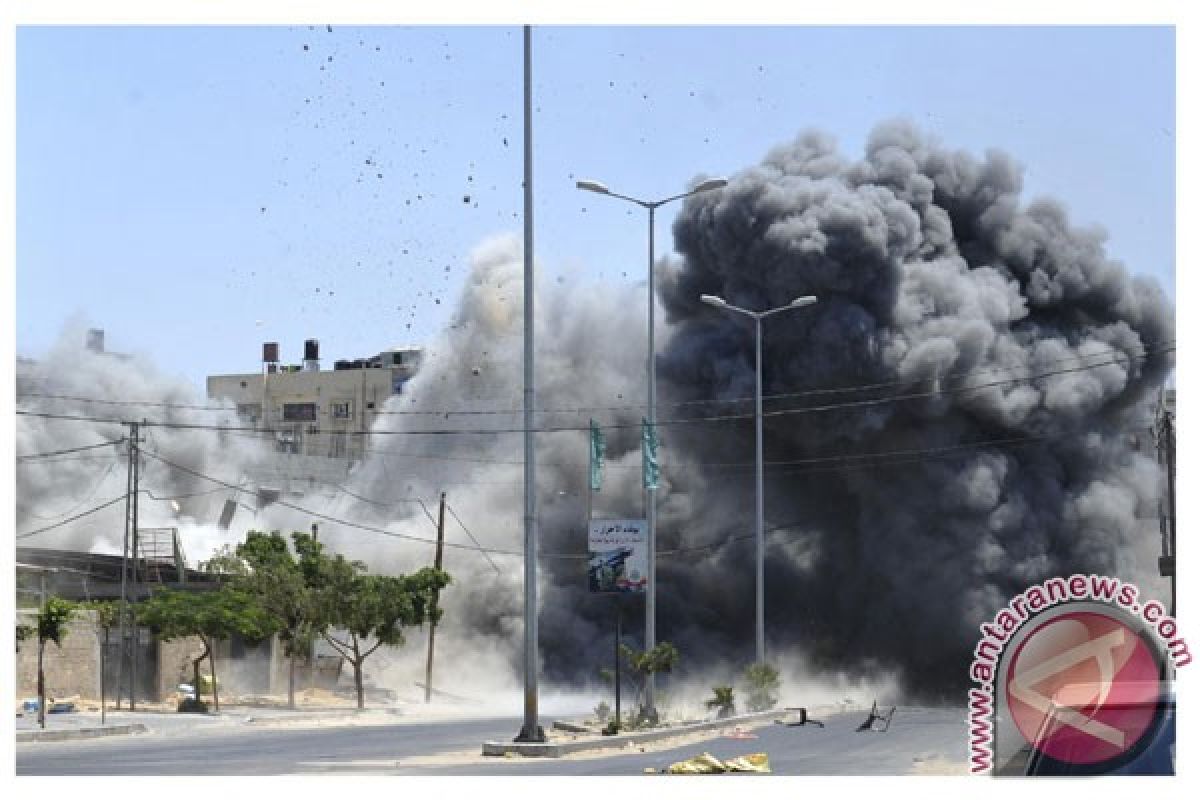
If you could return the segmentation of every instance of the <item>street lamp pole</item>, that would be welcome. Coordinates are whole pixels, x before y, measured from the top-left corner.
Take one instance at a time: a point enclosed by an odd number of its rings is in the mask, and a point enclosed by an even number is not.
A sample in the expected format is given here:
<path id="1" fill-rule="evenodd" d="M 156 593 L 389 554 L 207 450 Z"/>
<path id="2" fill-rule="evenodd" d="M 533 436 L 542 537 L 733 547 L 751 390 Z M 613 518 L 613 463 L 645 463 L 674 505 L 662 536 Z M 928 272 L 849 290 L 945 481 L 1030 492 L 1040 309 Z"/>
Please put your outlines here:
<path id="1" fill-rule="evenodd" d="M 656 404 L 655 316 L 654 223 L 656 209 L 669 202 L 723 187 L 728 183 L 723 177 L 705 180 L 689 191 L 656 201 L 648 201 L 612 192 L 605 184 L 589 180 L 576 181 L 576 188 L 613 197 L 639 205 L 648 211 L 648 306 L 647 397 L 647 422 L 656 436 Z M 646 487 L 645 494 L 648 558 L 646 599 L 645 648 L 648 652 L 656 644 L 656 488 Z M 655 711 L 655 676 L 650 674 L 646 683 L 646 709 L 653 715 Z"/>
<path id="2" fill-rule="evenodd" d="M 765 560 L 764 525 L 763 433 L 761 344 L 762 320 L 766 317 L 777 313 L 810 305 L 818 301 L 814 296 L 797 297 L 788 305 L 760 312 L 756 312 L 731 305 L 718 296 L 701 295 L 702 302 L 719 308 L 748 316 L 754 319 L 755 329 L 755 468 L 756 490 L 755 520 L 756 562 L 755 653 L 756 663 L 765 664 L 764 564 Z"/>

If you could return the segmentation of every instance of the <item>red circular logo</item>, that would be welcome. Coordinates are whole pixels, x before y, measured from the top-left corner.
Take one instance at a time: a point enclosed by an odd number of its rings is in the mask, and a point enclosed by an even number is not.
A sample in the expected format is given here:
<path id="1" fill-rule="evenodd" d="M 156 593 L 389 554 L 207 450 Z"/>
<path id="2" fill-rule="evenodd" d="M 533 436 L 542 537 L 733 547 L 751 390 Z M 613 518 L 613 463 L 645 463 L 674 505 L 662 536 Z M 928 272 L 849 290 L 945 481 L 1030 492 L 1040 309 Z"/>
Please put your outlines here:
<path id="1" fill-rule="evenodd" d="M 1038 626 L 1020 645 L 1009 663 L 1006 691 L 1011 718 L 1027 741 L 1047 756 L 1070 764 L 1097 764 L 1117 757 L 1135 747 L 1155 718 L 1161 691 L 1159 658 L 1136 631 L 1115 617 L 1090 611 L 1066 612 Z"/>

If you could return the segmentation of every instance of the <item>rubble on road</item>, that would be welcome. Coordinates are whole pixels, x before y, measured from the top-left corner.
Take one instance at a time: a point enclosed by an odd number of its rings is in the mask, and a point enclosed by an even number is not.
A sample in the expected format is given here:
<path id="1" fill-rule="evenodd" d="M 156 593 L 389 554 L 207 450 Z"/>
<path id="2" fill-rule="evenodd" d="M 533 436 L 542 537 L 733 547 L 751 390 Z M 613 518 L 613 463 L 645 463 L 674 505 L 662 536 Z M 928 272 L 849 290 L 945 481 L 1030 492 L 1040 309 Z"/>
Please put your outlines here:
<path id="1" fill-rule="evenodd" d="M 723 761 L 717 758 L 710 753 L 706 752 L 692 758 L 671 764 L 665 771 L 666 774 L 719 774 L 729 772 L 744 772 L 766 774 L 770 774 L 769 759 L 767 753 L 756 753 L 736 757 Z"/>

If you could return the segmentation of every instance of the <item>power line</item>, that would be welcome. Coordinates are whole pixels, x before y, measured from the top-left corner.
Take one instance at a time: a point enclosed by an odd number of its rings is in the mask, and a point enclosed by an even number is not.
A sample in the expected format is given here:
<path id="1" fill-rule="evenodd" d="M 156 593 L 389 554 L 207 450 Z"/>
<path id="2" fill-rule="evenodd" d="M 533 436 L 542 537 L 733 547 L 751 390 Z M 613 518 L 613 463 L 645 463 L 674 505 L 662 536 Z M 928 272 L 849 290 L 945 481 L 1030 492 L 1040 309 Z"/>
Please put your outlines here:
<path id="1" fill-rule="evenodd" d="M 827 412 L 835 410 L 876 406 L 900 401 L 966 393 L 1004 385 L 1090 370 L 1109 365 L 1124 364 L 1120 359 L 1083 366 L 1079 366 L 1017 378 L 1010 378 L 971 386 L 946 388 L 888 396 L 865 400 L 851 401 L 764 412 L 763 417 L 774 417 Z M 379 436 L 384 435 L 414 436 L 493 435 L 524 433 L 524 428 L 495 428 L 491 429 L 449 429 L 345 431 L 349 435 Z M 143 420 L 140 424 L 149 427 L 230 432 L 274 433 L 289 432 L 281 429 L 257 428 Z M 657 426 L 669 426 L 753 419 L 754 414 L 742 413 L 659 420 Z M 129 424 L 119 419 L 54 414 L 17 409 L 16 414 L 43 418 L 116 424 Z M 543 426 L 535 429 L 535 433 L 587 432 L 591 426 Z M 639 423 L 610 423 L 596 426 L 608 430 L 641 428 Z"/>
<path id="2" fill-rule="evenodd" d="M 109 465 L 107 470 L 100 477 L 85 497 L 73 503 L 69 508 L 62 512 L 45 515 L 40 515 L 32 511 L 27 512 L 32 516 L 38 519 L 45 520 L 52 519 L 70 514 L 81 506 L 91 501 L 112 472 L 118 462 L 114 459 Z"/>
<path id="3" fill-rule="evenodd" d="M 342 525 L 396 538 L 432 545 L 436 545 L 436 541 L 359 523 L 322 513 L 282 500 L 275 500 L 274 504 L 291 509 L 316 518 Z M 255 493 L 171 461 L 151 451 L 142 449 L 141 453 L 174 468 L 202 479 L 210 481 L 240 492 L 251 494 Z M 494 549 L 486 549 L 491 553 L 517 556 L 524 555 L 520 552 Z M 478 549 L 467 545 L 446 542 L 444 546 L 467 550 Z"/>
<path id="4" fill-rule="evenodd" d="M 44 458 L 86 451 L 123 443 L 126 439 L 122 438 L 95 444 L 61 450 L 41 453 L 18 455 L 16 456 L 17 460 L 27 460 Z"/>
<path id="5" fill-rule="evenodd" d="M 83 512 L 63 521 L 36 530 L 21 534 L 16 535 L 16 539 L 20 540 L 34 536 L 62 526 L 97 512 L 118 503 L 126 500 L 126 495 L 123 494 L 87 511 Z"/>
<path id="6" fill-rule="evenodd" d="M 143 400 L 112 400 L 92 397 L 31 392 L 18 392 L 17 398 L 46 399 L 119 406 L 128 406 L 229 413 L 234 414 L 236 410 L 227 406 L 219 406 Z M 926 379 L 910 379 L 809 389 L 783 393 L 767 394 L 762 397 L 765 401 L 822 395 L 851 393 L 910 385 Z M 522 413 L 520 409 L 427 409 L 393 410 L 380 409 L 374 412 L 376 416 L 475 416 L 514 415 Z M 1118 356 L 1128 361 L 1144 359 L 1151 355 L 1175 351 L 1174 339 L 1141 355 L 1130 355 L 1116 347 L 1042 362 L 1038 368 L 1096 358 Z M 535 409 L 538 414 L 574 414 L 639 410 L 643 405 L 628 405 L 566 407 Z M 1035 368 L 1025 365 L 1006 366 L 992 365 L 945 373 L 937 377 L 941 380 L 954 380 L 984 373 L 1030 371 Z M 661 403 L 665 407 L 728 404 L 753 402 L 753 396 L 723 399 L 713 398 Z M 1123 363 L 1118 359 L 1091 366 Z M 1006 379 L 1002 382 L 1035 378 L 1039 376 L 1027 376 L 1023 378 Z M 345 433 L 364 433 L 360 431 L 345 431 Z M 245 430 L 236 428 L 225 428 L 229 430 Z M 261 432 L 268 429 L 250 429 Z"/>
<path id="7" fill-rule="evenodd" d="M 477 547 L 483 556 L 499 575 L 501 571 L 471 532 L 454 511 L 452 507 L 447 503 L 446 508 L 465 533 Z"/>

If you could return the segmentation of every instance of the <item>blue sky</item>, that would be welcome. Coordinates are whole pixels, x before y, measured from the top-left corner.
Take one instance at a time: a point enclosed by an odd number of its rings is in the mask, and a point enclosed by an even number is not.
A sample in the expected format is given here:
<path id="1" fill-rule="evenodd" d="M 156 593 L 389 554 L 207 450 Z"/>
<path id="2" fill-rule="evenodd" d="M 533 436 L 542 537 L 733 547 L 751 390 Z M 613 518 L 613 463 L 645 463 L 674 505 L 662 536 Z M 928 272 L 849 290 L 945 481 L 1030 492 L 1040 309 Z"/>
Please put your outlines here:
<path id="1" fill-rule="evenodd" d="M 521 232 L 521 32 L 519 27 L 279 26 L 267 27 L 17 27 L 16 34 L 16 351 L 39 356 L 72 319 L 106 329 L 110 349 L 148 354 L 164 370 L 202 386 L 205 374 L 256 371 L 261 341 L 279 340 L 285 361 L 299 361 L 304 338 L 320 338 L 324 362 L 373 354 L 392 344 L 426 342 L 449 321 L 472 248 L 491 235 Z M 645 218 L 640 209 L 574 189 L 576 178 L 600 179 L 616 191 L 651 198 L 678 193 L 697 175 L 727 175 L 757 163 L 769 148 L 813 127 L 833 133 L 847 157 L 857 157 L 873 124 L 905 116 L 946 143 L 981 155 L 990 146 L 1006 150 L 1026 167 L 1026 200 L 1046 194 L 1065 202 L 1074 223 L 1107 228 L 1110 254 L 1175 293 L 1175 34 L 1167 27 L 739 27 L 540 27 L 534 29 L 536 252 L 545 278 L 634 284 L 645 279 Z M 671 207 L 658 220 L 658 251 L 670 252 Z"/>

